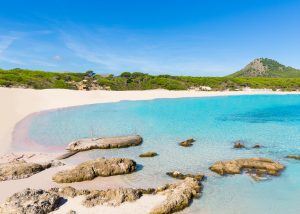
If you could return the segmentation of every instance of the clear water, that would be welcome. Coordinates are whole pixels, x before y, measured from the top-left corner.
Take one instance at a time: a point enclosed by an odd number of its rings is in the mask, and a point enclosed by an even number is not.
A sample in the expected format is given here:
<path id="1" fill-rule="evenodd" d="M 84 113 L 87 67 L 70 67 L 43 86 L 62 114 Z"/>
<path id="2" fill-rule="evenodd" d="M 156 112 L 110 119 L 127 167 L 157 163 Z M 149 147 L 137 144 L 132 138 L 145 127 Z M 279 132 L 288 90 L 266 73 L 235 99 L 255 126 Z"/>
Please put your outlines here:
<path id="1" fill-rule="evenodd" d="M 116 150 L 99 150 L 88 152 L 88 158 L 107 157 L 126 157 L 135 159 L 142 166 L 142 170 L 132 174 L 124 176 L 124 182 L 129 185 L 139 187 L 151 187 L 175 181 L 165 175 L 167 171 L 177 170 L 188 173 L 204 172 L 209 177 L 204 183 L 203 197 L 194 201 L 191 207 L 184 211 L 184 213 L 201 213 L 226 214 L 241 213 L 245 214 L 286 213 L 300 213 L 299 201 L 300 197 L 300 161 L 284 159 L 287 154 L 300 154 L 300 96 L 295 95 L 273 96 L 260 96 L 237 96 L 206 98 L 162 99 L 147 101 L 127 101 L 116 103 L 91 105 L 48 112 L 32 116 L 28 131 L 29 137 L 37 143 L 48 147 L 59 146 L 65 147 L 73 139 L 95 136 L 113 136 L 135 134 L 140 134 L 144 139 L 142 146 Z M 263 182 L 256 183 L 246 175 L 240 175 L 221 177 L 209 171 L 208 167 L 216 161 L 221 160 L 238 158 L 239 157 L 268 157 L 281 162 L 287 166 L 282 175 Z M 248 146 L 259 144 L 264 145 L 263 149 L 236 150 L 232 149 L 233 141 L 244 140 Z M 191 148 L 185 148 L 178 146 L 178 142 L 192 137 L 197 140 Z M 155 151 L 160 154 L 157 158 L 142 159 L 137 156 L 145 151 Z"/>

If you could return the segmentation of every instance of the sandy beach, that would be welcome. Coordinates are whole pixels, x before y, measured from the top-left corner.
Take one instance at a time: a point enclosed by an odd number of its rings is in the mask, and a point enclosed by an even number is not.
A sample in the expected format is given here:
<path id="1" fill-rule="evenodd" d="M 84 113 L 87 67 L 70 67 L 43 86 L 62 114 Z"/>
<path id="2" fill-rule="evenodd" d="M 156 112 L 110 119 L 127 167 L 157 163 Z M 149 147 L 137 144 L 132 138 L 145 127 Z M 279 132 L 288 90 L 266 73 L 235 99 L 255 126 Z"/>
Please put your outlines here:
<path id="1" fill-rule="evenodd" d="M 286 94 L 299 94 L 299 92 L 275 92 L 267 90 L 228 91 L 220 92 L 188 91 L 149 90 L 145 91 L 79 91 L 56 89 L 39 90 L 27 89 L 0 88 L 0 97 L 2 101 L 0 114 L 0 136 L 1 148 L 0 153 L 2 157 L 0 162 L 8 161 L 13 156 L 10 154 L 14 153 L 13 157 L 18 157 L 19 154 L 14 152 L 11 147 L 12 135 L 14 128 L 18 122 L 30 114 L 46 110 L 82 105 L 99 103 L 116 102 L 124 100 L 145 100 L 161 98 L 207 97 L 214 96 L 248 95 L 267 94 L 285 95 Z M 26 187 L 35 188 L 42 188 L 47 189 L 59 186 L 51 180 L 53 174 L 62 169 L 70 167 L 70 165 L 66 165 L 46 170 L 31 177 L 26 179 L 6 181 L 0 183 L 1 191 L 0 202 L 9 196 L 14 193 L 22 190 Z M 96 209 L 90 210 L 92 212 L 117 213 L 122 209 L 129 210 L 145 209 L 149 210 L 163 199 L 159 196 L 146 196 L 134 203 L 125 204 L 118 208 L 100 206 Z M 76 188 L 83 186 L 88 189 L 100 189 L 117 187 L 121 187 L 122 183 L 120 177 L 114 175 L 114 179 L 98 178 L 93 181 L 77 184 L 75 183 L 71 185 Z M 78 197 L 64 205 L 55 213 L 64 213 L 69 210 L 77 204 L 76 209 L 83 212 L 86 211 L 84 207 L 78 204 Z M 29 161 L 38 162 L 42 162 L 48 160 L 53 159 L 57 154 L 38 154 Z M 27 160 L 25 155 L 23 159 Z"/>

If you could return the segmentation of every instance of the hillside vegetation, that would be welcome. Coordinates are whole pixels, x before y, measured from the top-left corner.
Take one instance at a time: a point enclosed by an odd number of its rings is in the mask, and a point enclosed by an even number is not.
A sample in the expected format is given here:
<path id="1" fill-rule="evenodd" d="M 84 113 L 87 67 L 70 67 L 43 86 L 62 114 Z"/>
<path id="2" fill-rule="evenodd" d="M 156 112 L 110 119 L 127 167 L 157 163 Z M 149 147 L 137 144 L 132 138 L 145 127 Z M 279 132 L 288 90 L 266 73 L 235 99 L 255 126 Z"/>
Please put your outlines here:
<path id="1" fill-rule="evenodd" d="M 235 77 L 278 77 L 287 78 L 300 77 L 300 70 L 287 66 L 283 65 L 276 61 L 271 59 L 265 58 L 258 58 L 249 63 L 246 67 L 235 73 L 228 76 Z"/>
<path id="2" fill-rule="evenodd" d="M 255 88 L 266 88 L 275 90 L 279 89 L 289 91 L 296 90 L 300 90 L 300 78 L 276 78 L 254 77 L 236 77 L 232 76 L 222 77 L 201 77 L 179 76 L 161 75 L 155 76 L 138 72 L 131 73 L 125 72 L 118 76 L 109 75 L 105 76 L 98 75 L 91 71 L 84 73 L 61 73 L 51 72 L 35 71 L 19 69 L 14 69 L 10 70 L 0 70 L 0 86 L 7 87 L 19 87 L 39 89 L 54 88 L 76 89 L 85 90 L 101 89 L 110 90 L 136 90 L 157 89 L 161 88 L 171 90 L 186 90 L 191 88 L 205 86 L 209 87 L 213 90 L 239 90 L 246 87 Z"/>

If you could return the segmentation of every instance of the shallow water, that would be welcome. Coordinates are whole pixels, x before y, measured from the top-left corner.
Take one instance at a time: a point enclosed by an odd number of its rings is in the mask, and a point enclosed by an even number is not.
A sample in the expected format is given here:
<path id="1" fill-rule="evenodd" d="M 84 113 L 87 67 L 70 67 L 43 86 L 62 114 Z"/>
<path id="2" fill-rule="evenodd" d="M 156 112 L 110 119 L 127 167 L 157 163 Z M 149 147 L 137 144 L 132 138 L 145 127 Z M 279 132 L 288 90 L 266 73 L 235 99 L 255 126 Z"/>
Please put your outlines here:
<path id="1" fill-rule="evenodd" d="M 112 136 L 134 134 L 140 134 L 144 139 L 142 146 L 120 149 L 91 151 L 86 154 L 88 158 L 107 157 L 126 157 L 135 159 L 142 166 L 140 171 L 123 177 L 126 184 L 138 187 L 151 187 L 174 181 L 166 176 L 165 172 L 175 170 L 189 173 L 203 172 L 209 177 L 204 183 L 203 197 L 199 200 L 194 200 L 193 205 L 183 213 L 220 213 L 224 214 L 241 213 L 300 213 L 299 199 L 300 195 L 300 161 L 288 160 L 283 157 L 289 154 L 300 154 L 300 96 L 296 95 L 277 96 L 273 95 L 257 95 L 253 96 L 238 96 L 203 98 L 162 99 L 147 101 L 126 101 L 117 103 L 92 105 L 51 111 L 31 116 L 27 136 L 36 143 L 53 150 L 61 149 L 74 139 L 97 136 Z M 246 175 L 240 175 L 221 177 L 209 171 L 208 167 L 216 161 L 221 160 L 238 158 L 239 157 L 269 157 L 281 162 L 288 167 L 280 177 L 276 177 L 267 181 L 256 183 Z M 249 147 L 260 143 L 265 148 L 257 149 L 233 150 L 232 145 L 235 140 L 244 140 Z M 188 148 L 179 147 L 177 143 L 188 138 L 193 138 L 197 140 L 192 147 Z M 160 156 L 143 160 L 137 156 L 145 151 L 156 151 Z M 24 147 L 20 138 L 15 138 L 14 144 L 20 148 Z M 19 135 L 16 129 L 14 135 Z M 76 156 L 72 159 L 76 162 Z"/>

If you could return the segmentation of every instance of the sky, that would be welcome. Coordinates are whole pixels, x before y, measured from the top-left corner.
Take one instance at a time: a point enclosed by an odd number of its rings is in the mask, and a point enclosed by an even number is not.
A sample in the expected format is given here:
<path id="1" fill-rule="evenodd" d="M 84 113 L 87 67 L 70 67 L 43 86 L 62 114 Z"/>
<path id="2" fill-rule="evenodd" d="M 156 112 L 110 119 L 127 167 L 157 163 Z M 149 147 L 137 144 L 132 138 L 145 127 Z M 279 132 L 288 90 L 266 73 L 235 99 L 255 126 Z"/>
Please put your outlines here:
<path id="1" fill-rule="evenodd" d="M 83 72 L 87 70 L 93 70 L 98 73 L 106 73 L 119 74 L 125 71 L 138 71 L 153 74 L 187 75 L 198 76 L 222 76 L 239 70 L 255 58 L 264 57 L 275 59 L 282 63 L 293 67 L 300 68 L 300 0 L 180 0 L 35 0 L 0 0 L 0 68 L 8 69 L 13 68 L 22 68 L 53 71 L 68 71 Z"/>

